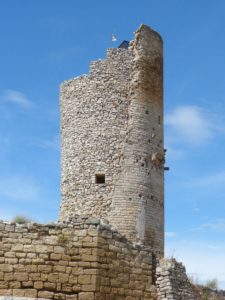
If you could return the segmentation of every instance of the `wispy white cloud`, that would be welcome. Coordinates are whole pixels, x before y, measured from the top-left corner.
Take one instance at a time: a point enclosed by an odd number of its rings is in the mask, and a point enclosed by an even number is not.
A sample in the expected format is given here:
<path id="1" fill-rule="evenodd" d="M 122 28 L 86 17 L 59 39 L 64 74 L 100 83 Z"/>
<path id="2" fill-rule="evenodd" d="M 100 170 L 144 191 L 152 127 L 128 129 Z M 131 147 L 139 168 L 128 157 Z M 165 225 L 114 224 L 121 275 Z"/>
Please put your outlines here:
<path id="1" fill-rule="evenodd" d="M 0 198 L 6 198 L 8 199 L 15 200 L 22 203 L 25 202 L 29 202 L 36 201 L 41 198 L 40 197 L 40 190 L 41 190 L 39 185 L 33 178 L 26 176 L 14 176 L 8 177 L 3 175 L 0 179 Z"/>
<path id="2" fill-rule="evenodd" d="M 172 237 L 176 236 L 176 232 L 165 232 L 165 236 L 168 237 Z"/>
<path id="3" fill-rule="evenodd" d="M 214 173 L 200 177 L 195 177 L 190 180 L 187 179 L 182 185 L 185 187 L 196 188 L 216 188 L 220 187 L 224 188 L 225 186 L 225 171 L 219 171 L 221 172 Z"/>
<path id="4" fill-rule="evenodd" d="M 224 130 L 223 125 L 219 124 L 214 115 L 207 112 L 197 106 L 192 106 L 186 105 L 184 106 L 180 106 L 176 108 L 170 113 L 165 116 L 165 124 L 168 129 L 168 134 L 171 140 L 175 142 L 179 142 L 188 143 L 196 145 L 203 144 L 207 142 L 213 138 L 215 134 L 219 132 Z"/>
<path id="5" fill-rule="evenodd" d="M 3 92 L 1 96 L 1 100 L 6 102 L 10 102 L 15 104 L 23 108 L 31 108 L 33 105 L 33 103 L 29 100 L 25 94 L 19 91 L 13 90 L 7 90 Z"/>
<path id="6" fill-rule="evenodd" d="M 60 139 L 59 135 L 57 135 L 48 140 L 38 140 L 33 142 L 39 147 L 45 149 L 52 149 L 59 150 L 60 148 Z"/>
<path id="7" fill-rule="evenodd" d="M 221 233 L 225 233 L 225 219 L 218 219 L 220 220 L 215 220 L 211 222 L 201 224 L 201 225 L 190 230 L 190 231 L 195 232 L 202 231 L 207 232 L 211 231 L 212 232 Z"/>

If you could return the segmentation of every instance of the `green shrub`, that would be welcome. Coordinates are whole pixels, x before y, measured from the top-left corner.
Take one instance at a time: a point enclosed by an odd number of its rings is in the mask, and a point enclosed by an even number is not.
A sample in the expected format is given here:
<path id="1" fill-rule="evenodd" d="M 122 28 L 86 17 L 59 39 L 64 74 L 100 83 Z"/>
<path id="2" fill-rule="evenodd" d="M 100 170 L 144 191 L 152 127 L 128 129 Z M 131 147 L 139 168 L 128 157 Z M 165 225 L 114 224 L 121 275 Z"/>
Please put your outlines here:
<path id="1" fill-rule="evenodd" d="M 218 289 L 218 281 L 215 277 L 214 279 L 208 280 L 205 285 L 206 287 L 214 290 Z"/>
<path id="2" fill-rule="evenodd" d="M 25 224 L 31 222 L 31 219 L 25 216 L 19 215 L 18 215 L 14 217 L 12 221 L 19 224 Z"/>

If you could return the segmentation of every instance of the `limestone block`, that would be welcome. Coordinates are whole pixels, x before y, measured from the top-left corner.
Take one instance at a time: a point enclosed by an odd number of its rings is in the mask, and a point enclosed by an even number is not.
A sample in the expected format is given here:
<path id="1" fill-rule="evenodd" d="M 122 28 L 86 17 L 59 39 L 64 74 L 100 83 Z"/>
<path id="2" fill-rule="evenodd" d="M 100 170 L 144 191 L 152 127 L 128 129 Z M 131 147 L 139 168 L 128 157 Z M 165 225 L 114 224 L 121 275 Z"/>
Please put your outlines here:
<path id="1" fill-rule="evenodd" d="M 13 268 L 12 265 L 8 264 L 0 264 L 0 271 L 5 272 L 12 272 Z"/>
<path id="2" fill-rule="evenodd" d="M 64 283 L 68 282 L 69 280 L 69 274 L 59 273 L 59 282 Z"/>
<path id="3" fill-rule="evenodd" d="M 81 257 L 82 261 L 87 262 L 94 262 L 99 260 L 99 257 L 94 255 L 82 254 Z"/>
<path id="4" fill-rule="evenodd" d="M 23 250 L 25 252 L 35 252 L 36 250 L 35 246 L 33 245 L 24 245 Z"/>
<path id="5" fill-rule="evenodd" d="M 64 292 L 69 293 L 73 291 L 73 285 L 72 284 L 64 283 L 62 285 L 62 292 Z"/>
<path id="6" fill-rule="evenodd" d="M 49 282 L 54 282 L 52 283 L 57 282 L 58 282 L 59 278 L 59 274 L 57 273 L 52 273 L 47 276 L 49 277 L 47 277 Z"/>
<path id="7" fill-rule="evenodd" d="M 0 289 L 7 289 L 9 286 L 9 282 L 7 281 L 0 281 Z"/>
<path id="8" fill-rule="evenodd" d="M 37 272 L 38 268 L 38 266 L 36 265 L 27 265 L 24 267 L 25 269 L 28 273 L 33 272 Z"/>
<path id="9" fill-rule="evenodd" d="M 13 296 L 18 297 L 24 297 L 25 295 L 25 290 L 21 289 L 13 289 Z M 8 295 L 4 293 L 3 293 L 3 295 Z"/>
<path id="10" fill-rule="evenodd" d="M 94 294 L 94 292 L 80 292 L 78 298 L 78 300 L 93 300 L 95 299 Z"/>
<path id="11" fill-rule="evenodd" d="M 48 265 L 38 265 L 38 272 L 48 274 L 52 272 L 52 266 Z"/>
<path id="12" fill-rule="evenodd" d="M 92 282 L 91 277 L 91 275 L 79 275 L 78 278 L 78 283 L 81 284 L 90 284 Z"/>
<path id="13" fill-rule="evenodd" d="M 20 289 L 21 287 L 21 282 L 14 281 L 10 281 L 9 284 L 9 288 L 12 289 Z M 13 277 L 13 274 L 12 275 Z"/>
<path id="14" fill-rule="evenodd" d="M 22 289 L 23 288 L 33 287 L 33 281 L 28 281 L 30 280 L 21 282 Z"/>
<path id="15" fill-rule="evenodd" d="M 49 291 L 38 291 L 38 298 L 53 299 L 54 295 L 54 293 Z"/>
<path id="16" fill-rule="evenodd" d="M 56 289 L 56 285 L 57 287 L 56 283 L 45 282 L 43 283 L 44 289 L 47 289 L 49 291 L 55 291 Z"/>
<path id="17" fill-rule="evenodd" d="M 35 248 L 36 252 L 39 253 L 44 253 L 53 252 L 53 246 L 45 245 L 36 245 Z"/>
<path id="18" fill-rule="evenodd" d="M 14 280 L 19 281 L 27 281 L 28 279 L 28 274 L 24 272 L 15 272 L 14 275 Z"/>
<path id="19" fill-rule="evenodd" d="M 60 246 L 54 246 L 54 253 L 57 254 L 64 254 L 65 252 L 65 248 Z"/>
<path id="20" fill-rule="evenodd" d="M 62 256 L 61 254 L 51 253 L 50 255 L 50 259 L 53 260 L 60 260 Z"/>
<path id="21" fill-rule="evenodd" d="M 25 256 L 28 254 L 19 252 L 17 254 L 16 252 L 16 257 L 21 258 L 27 257 Z"/>
<path id="22" fill-rule="evenodd" d="M 77 300 L 78 298 L 77 294 L 72 294 L 74 295 L 66 295 L 66 300 Z"/>
<path id="23" fill-rule="evenodd" d="M 5 258 L 5 261 L 3 261 L 7 264 L 11 264 L 12 265 L 18 263 L 18 258 Z"/>
<path id="24" fill-rule="evenodd" d="M 34 284 L 34 288 L 38 290 L 43 289 L 43 282 L 41 281 L 35 281 Z"/>
<path id="25" fill-rule="evenodd" d="M 35 273 L 28 273 L 29 279 L 30 280 L 36 281 L 40 281 L 41 279 L 41 274 L 39 273 L 33 272 Z"/>
<path id="26" fill-rule="evenodd" d="M 12 281 L 14 277 L 13 274 L 14 273 L 4 273 L 4 280 L 5 282 Z"/>
<path id="27" fill-rule="evenodd" d="M 25 297 L 29 297 L 33 298 L 37 297 L 37 290 L 35 289 L 25 289 L 24 297 L 25 295 Z"/>
<path id="28" fill-rule="evenodd" d="M 65 266 L 57 265 L 59 266 L 55 265 L 57 266 L 53 266 L 53 270 L 52 268 L 53 272 L 65 272 L 66 271 L 66 267 Z"/>

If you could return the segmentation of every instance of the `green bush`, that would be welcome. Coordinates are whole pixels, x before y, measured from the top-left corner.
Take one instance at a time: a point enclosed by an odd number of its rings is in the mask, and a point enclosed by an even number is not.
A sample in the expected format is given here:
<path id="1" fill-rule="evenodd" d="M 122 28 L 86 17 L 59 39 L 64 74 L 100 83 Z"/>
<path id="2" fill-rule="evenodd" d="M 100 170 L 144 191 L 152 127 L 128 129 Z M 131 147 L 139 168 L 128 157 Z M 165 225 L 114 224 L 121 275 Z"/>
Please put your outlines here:
<path id="1" fill-rule="evenodd" d="M 25 224 L 31 222 L 31 219 L 25 216 L 19 215 L 18 215 L 14 217 L 12 221 L 19 224 Z"/>
<path id="2" fill-rule="evenodd" d="M 208 280 L 205 285 L 206 287 L 214 290 L 218 289 L 218 281 L 215 277 L 214 279 Z"/>

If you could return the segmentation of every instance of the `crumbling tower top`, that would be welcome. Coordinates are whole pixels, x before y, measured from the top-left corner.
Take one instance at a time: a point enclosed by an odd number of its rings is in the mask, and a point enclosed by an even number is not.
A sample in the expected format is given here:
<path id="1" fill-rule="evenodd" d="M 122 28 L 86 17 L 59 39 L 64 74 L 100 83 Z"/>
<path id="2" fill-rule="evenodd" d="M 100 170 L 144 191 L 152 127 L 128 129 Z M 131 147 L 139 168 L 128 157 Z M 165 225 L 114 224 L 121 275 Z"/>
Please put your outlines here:
<path id="1" fill-rule="evenodd" d="M 163 253 L 164 231 L 164 163 L 163 128 L 163 65 L 162 40 L 160 35 L 145 25 L 141 25 L 135 33 L 134 39 L 127 48 L 127 42 L 123 42 L 119 48 L 108 49 L 106 59 L 92 62 L 90 66 L 90 75 L 78 77 L 63 83 L 61 90 L 62 175 L 61 181 L 62 195 L 62 202 L 60 210 L 60 221 L 67 220 L 75 215 L 87 215 L 106 219 L 130 240 L 151 246 L 156 252 Z"/>

